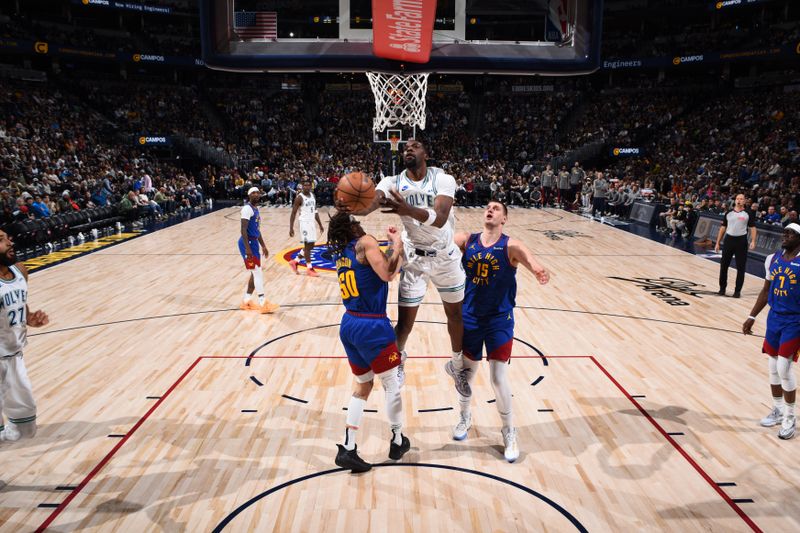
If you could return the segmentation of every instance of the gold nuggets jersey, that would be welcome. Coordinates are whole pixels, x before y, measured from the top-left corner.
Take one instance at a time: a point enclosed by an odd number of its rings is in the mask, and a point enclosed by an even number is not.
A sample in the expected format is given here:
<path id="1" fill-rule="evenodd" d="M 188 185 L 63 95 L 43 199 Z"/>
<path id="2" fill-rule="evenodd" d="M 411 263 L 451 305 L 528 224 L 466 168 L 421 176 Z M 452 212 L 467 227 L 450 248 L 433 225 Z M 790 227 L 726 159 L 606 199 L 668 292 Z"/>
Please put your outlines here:
<path id="1" fill-rule="evenodd" d="M 314 222 L 316 211 L 316 204 L 315 197 L 312 192 L 309 196 L 305 196 L 302 192 L 298 193 L 303 202 L 299 211 L 299 218 L 300 222 Z"/>
<path id="2" fill-rule="evenodd" d="M 438 167 L 428 167 L 425 177 L 420 181 L 414 181 L 407 176 L 407 169 L 395 176 L 387 176 L 378 184 L 377 189 L 383 191 L 386 197 L 391 197 L 389 190 L 393 187 L 405 198 L 406 202 L 415 207 L 426 209 L 434 209 L 434 200 L 437 195 L 442 195 L 454 198 L 456 186 L 455 179 Z M 451 207 L 447 222 L 442 228 L 438 228 L 424 224 L 410 217 L 401 217 L 404 227 L 406 240 L 410 242 L 414 248 L 445 250 L 453 243 L 454 233 L 454 215 Z"/>
<path id="3" fill-rule="evenodd" d="M 21 351 L 27 342 L 27 311 L 26 306 L 28 289 L 26 280 L 20 270 L 15 266 L 8 267 L 14 275 L 14 280 L 0 279 L 0 357 L 13 355 Z"/>

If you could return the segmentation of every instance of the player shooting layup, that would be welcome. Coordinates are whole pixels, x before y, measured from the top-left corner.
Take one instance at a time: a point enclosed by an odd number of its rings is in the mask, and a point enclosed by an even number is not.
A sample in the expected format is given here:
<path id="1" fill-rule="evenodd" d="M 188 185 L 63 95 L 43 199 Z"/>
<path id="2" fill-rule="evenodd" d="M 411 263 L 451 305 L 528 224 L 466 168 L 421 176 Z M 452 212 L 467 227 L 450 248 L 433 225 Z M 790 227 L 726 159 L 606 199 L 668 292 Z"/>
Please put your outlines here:
<path id="1" fill-rule="evenodd" d="M 447 373 L 455 380 L 457 392 L 467 397 L 471 396 L 471 390 L 463 369 L 462 350 L 463 325 L 461 308 L 464 295 L 465 275 L 461 261 L 462 253 L 454 243 L 454 216 L 452 210 L 456 186 L 455 178 L 439 168 L 427 166 L 428 153 L 424 144 L 418 139 L 408 139 L 404 153 L 405 170 L 397 175 L 384 178 L 377 187 L 375 198 L 370 207 L 354 214 L 365 215 L 384 205 L 384 211 L 400 215 L 404 226 L 403 239 L 407 263 L 403 268 L 399 288 L 399 305 L 398 320 L 395 330 L 403 361 L 407 357 L 405 345 L 414 324 L 419 306 L 423 299 L 429 278 L 439 292 L 445 311 L 453 356 L 446 366 Z M 403 364 L 399 370 L 400 382 L 404 381 Z"/>

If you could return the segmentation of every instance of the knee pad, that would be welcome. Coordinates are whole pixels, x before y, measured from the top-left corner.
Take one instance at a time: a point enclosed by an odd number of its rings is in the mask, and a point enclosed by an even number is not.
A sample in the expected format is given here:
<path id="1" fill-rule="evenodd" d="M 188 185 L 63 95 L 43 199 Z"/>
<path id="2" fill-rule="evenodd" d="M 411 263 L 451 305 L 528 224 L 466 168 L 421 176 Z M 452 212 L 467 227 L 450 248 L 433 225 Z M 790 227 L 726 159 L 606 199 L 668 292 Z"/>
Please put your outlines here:
<path id="1" fill-rule="evenodd" d="M 777 356 L 768 356 L 769 374 L 769 381 L 770 385 L 781 385 L 781 378 L 777 370 L 778 358 Z"/>
<path id="2" fill-rule="evenodd" d="M 361 375 L 354 375 L 354 378 L 357 383 L 362 384 L 372 381 L 374 378 L 374 372 L 371 370 Z"/>
<path id="3" fill-rule="evenodd" d="M 792 363 L 791 359 L 784 357 L 778 357 L 777 366 L 777 370 L 780 377 L 783 390 L 789 392 L 796 390 L 796 381 L 792 367 Z"/>
<path id="4" fill-rule="evenodd" d="M 396 367 L 386 371 L 377 375 L 381 380 L 382 385 L 385 391 L 392 394 L 399 393 L 399 384 L 397 378 L 397 371 Z"/>
<path id="5" fill-rule="evenodd" d="M 509 365 L 508 362 L 495 360 L 490 360 L 490 379 L 492 385 L 496 392 L 500 388 L 508 388 L 510 391 L 510 385 L 507 374 Z"/>

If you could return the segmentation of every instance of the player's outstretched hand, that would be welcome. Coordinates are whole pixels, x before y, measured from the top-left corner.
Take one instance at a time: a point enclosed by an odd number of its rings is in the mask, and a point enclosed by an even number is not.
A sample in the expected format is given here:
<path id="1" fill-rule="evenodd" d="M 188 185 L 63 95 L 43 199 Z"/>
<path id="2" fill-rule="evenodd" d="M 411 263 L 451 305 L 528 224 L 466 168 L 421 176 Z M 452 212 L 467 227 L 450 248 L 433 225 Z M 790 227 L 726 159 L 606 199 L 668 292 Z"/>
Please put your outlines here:
<path id="1" fill-rule="evenodd" d="M 335 201 L 335 208 L 340 212 L 344 212 L 351 213 L 352 209 L 345 203 L 340 199 L 338 197 Z"/>
<path id="2" fill-rule="evenodd" d="M 39 310 L 29 314 L 27 321 L 27 325 L 34 327 L 41 327 L 47 325 L 49 322 L 49 318 L 47 314 L 43 311 Z"/>
<path id="3" fill-rule="evenodd" d="M 550 278 L 550 272 L 543 268 L 542 269 L 534 272 L 534 274 L 540 284 L 540 285 L 544 285 L 548 283 Z"/>
<path id="4" fill-rule="evenodd" d="M 400 243 L 401 238 L 401 234 L 396 226 L 391 225 L 387 227 L 387 234 L 388 240 L 394 244 Z"/>
<path id="5" fill-rule="evenodd" d="M 752 319 L 748 318 L 743 324 L 742 328 L 743 334 L 748 335 L 748 334 L 752 334 L 752 325 L 753 327 L 755 321 Z"/>
<path id="6" fill-rule="evenodd" d="M 382 213 L 395 213 L 404 216 L 408 216 L 410 213 L 411 207 L 404 198 L 396 189 L 392 188 L 389 191 L 389 195 L 383 199 L 382 204 L 386 209 L 382 209 Z"/>

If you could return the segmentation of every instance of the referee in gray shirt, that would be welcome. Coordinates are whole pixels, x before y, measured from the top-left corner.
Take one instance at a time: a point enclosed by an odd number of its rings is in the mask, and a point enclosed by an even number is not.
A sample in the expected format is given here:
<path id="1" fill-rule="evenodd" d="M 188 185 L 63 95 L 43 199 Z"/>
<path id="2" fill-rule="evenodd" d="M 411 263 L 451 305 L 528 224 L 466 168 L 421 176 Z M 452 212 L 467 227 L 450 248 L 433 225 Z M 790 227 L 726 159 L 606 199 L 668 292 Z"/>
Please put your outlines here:
<path id="1" fill-rule="evenodd" d="M 735 198 L 734 209 L 725 213 L 716 241 L 715 252 L 720 252 L 720 242 L 724 234 L 725 238 L 722 247 L 722 254 L 719 278 L 719 295 L 725 295 L 728 271 L 732 259 L 735 254 L 737 272 L 735 288 L 733 298 L 739 298 L 745 276 L 748 250 L 747 237 L 748 228 L 750 228 L 750 249 L 755 249 L 757 232 L 755 225 L 755 215 L 745 210 L 745 194 L 738 194 Z"/>

